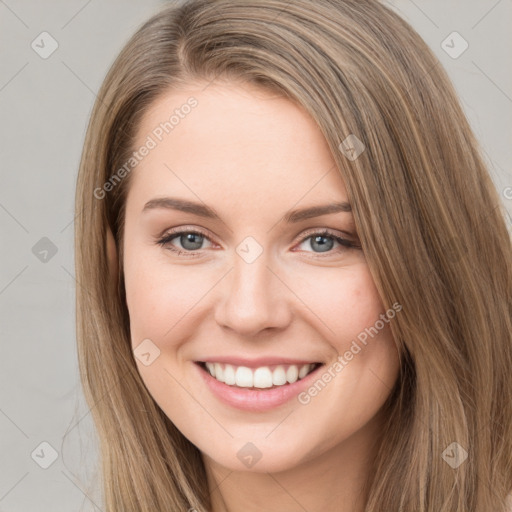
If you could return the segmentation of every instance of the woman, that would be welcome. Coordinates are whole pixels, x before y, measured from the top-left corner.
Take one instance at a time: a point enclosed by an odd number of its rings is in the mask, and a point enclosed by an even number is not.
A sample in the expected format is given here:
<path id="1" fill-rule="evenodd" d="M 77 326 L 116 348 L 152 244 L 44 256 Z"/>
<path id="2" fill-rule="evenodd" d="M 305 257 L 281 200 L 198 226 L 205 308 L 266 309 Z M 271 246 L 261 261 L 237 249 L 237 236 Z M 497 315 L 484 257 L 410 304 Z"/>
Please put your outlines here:
<path id="1" fill-rule="evenodd" d="M 497 194 L 451 84 L 432 52 L 405 21 L 376 1 L 194 0 L 166 8 L 143 25 L 126 45 L 106 77 L 91 116 L 77 183 L 76 210 L 77 327 L 81 377 L 101 441 L 105 511 L 195 510 L 212 512 L 250 510 L 481 512 L 506 510 L 506 499 L 512 488 L 512 343 L 512 249 Z"/>

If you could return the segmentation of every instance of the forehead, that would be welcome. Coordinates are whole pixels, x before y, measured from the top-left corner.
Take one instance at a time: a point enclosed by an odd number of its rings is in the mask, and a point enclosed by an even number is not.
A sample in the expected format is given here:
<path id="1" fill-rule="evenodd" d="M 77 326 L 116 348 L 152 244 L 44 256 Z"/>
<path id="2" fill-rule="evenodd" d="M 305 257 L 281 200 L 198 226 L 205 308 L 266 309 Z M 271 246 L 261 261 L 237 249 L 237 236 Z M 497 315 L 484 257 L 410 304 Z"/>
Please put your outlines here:
<path id="1" fill-rule="evenodd" d="M 168 92 L 155 101 L 143 117 L 136 136 L 135 148 L 141 147 L 151 139 L 154 146 L 134 169 L 129 194 L 147 198 L 154 193 L 176 195 L 176 191 L 191 198 L 195 195 L 206 202 L 229 199 L 236 206 L 263 204 L 270 209 L 275 203 L 290 208 L 304 197 L 307 203 L 330 200 L 346 200 L 345 190 L 326 141 L 313 119 L 300 107 L 291 101 L 272 92 L 247 84 L 215 84 L 203 84 Z"/>

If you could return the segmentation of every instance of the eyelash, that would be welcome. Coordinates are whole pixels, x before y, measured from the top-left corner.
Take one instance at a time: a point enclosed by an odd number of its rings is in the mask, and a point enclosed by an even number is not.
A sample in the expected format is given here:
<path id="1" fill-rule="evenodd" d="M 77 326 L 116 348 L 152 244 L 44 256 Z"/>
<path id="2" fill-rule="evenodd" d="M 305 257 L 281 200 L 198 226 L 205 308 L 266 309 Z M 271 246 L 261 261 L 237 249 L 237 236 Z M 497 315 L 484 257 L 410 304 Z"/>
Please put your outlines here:
<path id="1" fill-rule="evenodd" d="M 186 251 L 173 247 L 170 243 L 173 239 L 183 234 L 194 234 L 202 236 L 211 242 L 210 238 L 203 232 L 195 228 L 193 229 L 183 229 L 169 232 L 161 238 L 157 240 L 157 244 L 170 250 L 180 256 L 192 258 L 201 256 L 200 250 L 194 251 Z M 324 230 L 309 232 L 299 241 L 297 245 L 300 245 L 310 238 L 320 236 L 332 238 L 338 242 L 342 247 L 337 251 L 327 251 L 326 256 L 330 256 L 334 253 L 350 249 L 361 249 L 360 245 L 338 236 L 328 229 L 324 229 Z M 319 258 L 326 257 L 321 253 L 313 253 Z"/>

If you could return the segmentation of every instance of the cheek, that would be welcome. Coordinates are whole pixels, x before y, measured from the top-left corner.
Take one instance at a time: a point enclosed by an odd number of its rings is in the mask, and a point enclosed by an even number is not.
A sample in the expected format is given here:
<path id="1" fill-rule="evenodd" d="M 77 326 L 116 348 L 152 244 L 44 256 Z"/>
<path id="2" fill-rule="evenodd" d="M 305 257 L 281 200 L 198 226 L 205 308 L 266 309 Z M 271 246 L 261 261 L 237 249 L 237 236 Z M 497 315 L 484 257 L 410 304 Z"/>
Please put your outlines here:
<path id="1" fill-rule="evenodd" d="M 319 334 L 332 348 L 333 362 L 338 361 L 339 365 L 335 367 L 331 365 L 331 374 L 324 377 L 327 382 L 335 381 L 331 389 L 338 389 L 345 401 L 347 392 L 361 404 L 365 404 L 369 412 L 387 395 L 396 378 L 399 367 L 398 352 L 391 333 L 390 324 L 396 313 L 392 308 L 386 313 L 366 262 L 359 262 L 353 265 L 336 269 L 329 269 L 330 275 L 317 272 L 315 281 L 311 276 L 303 276 L 298 293 L 307 298 L 307 307 L 319 317 L 311 317 Z"/>
<path id="2" fill-rule="evenodd" d="M 328 340 L 340 350 L 355 337 L 369 327 L 373 326 L 378 319 L 380 314 L 384 312 L 383 306 L 366 263 L 360 262 L 350 266 L 333 269 L 316 269 L 309 275 L 303 274 L 297 285 L 297 293 L 303 301 L 307 309 L 314 314 L 314 324 L 319 327 L 324 338 Z"/>
<path id="3" fill-rule="evenodd" d="M 144 339 L 149 338 L 162 348 L 171 347 L 186 334 L 185 330 L 189 330 L 191 318 L 196 324 L 203 309 L 201 299 L 205 297 L 218 279 L 218 272 L 212 269 L 200 268 L 196 265 L 171 265 L 164 251 L 151 249 L 134 243 L 127 239 L 124 264 L 124 274 L 127 306 L 129 313 L 132 344 L 136 345 Z"/>
<path id="4" fill-rule="evenodd" d="M 162 290 L 158 285 L 158 269 L 150 264 L 144 254 L 140 251 L 134 250 L 128 243 L 125 251 L 124 274 L 127 306 L 129 313 L 131 334 L 134 342 L 140 337 L 152 339 L 157 333 L 158 317 L 158 305 L 161 299 Z"/>
<path id="5" fill-rule="evenodd" d="M 386 400 L 399 374 L 399 358 L 389 325 L 397 313 L 390 308 L 386 322 L 380 317 L 386 313 L 366 263 L 362 262 L 349 267 L 336 269 L 334 274 L 325 277 L 319 273 L 320 279 L 315 281 L 315 286 L 309 286 L 307 306 L 320 317 L 316 322 L 323 337 L 335 352 L 331 361 L 307 390 L 299 396 L 299 402 L 305 407 L 304 411 L 319 424 L 326 425 L 323 431 L 314 433 L 316 443 L 323 448 L 329 448 L 333 441 L 349 436 L 374 416 Z M 307 285 L 313 282 L 304 276 L 301 293 L 305 293 Z"/>

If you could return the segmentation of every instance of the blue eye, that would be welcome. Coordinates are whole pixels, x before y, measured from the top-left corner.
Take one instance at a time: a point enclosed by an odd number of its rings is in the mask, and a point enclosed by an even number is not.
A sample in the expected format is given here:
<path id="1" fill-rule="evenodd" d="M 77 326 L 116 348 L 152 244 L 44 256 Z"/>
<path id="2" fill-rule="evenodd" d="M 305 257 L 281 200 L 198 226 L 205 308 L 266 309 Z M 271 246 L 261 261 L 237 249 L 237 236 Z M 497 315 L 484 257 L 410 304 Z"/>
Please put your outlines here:
<path id="1" fill-rule="evenodd" d="M 180 230 L 169 233 L 157 241 L 158 244 L 174 252 L 178 255 L 182 255 L 186 257 L 196 257 L 201 255 L 202 245 L 205 240 L 211 241 L 205 233 L 195 229 Z M 338 236 L 329 230 L 325 229 L 320 231 L 309 233 L 299 241 L 299 246 L 310 240 L 309 246 L 318 257 L 322 257 L 325 253 L 328 256 L 351 249 L 361 249 L 360 245 L 347 239 Z M 182 248 L 174 246 L 171 242 L 176 239 L 178 239 Z M 336 242 L 340 247 L 333 251 L 331 250 Z M 318 253 L 315 249 L 318 249 Z"/>
<path id="2" fill-rule="evenodd" d="M 309 240 L 309 247 L 312 249 L 316 248 L 319 249 L 319 254 L 328 252 L 332 252 L 333 245 L 337 243 L 341 246 L 339 250 L 354 248 L 360 247 L 355 243 L 341 237 L 335 235 L 328 230 L 325 230 L 320 232 L 316 232 L 305 237 L 300 243 L 300 245 Z"/>
<path id="3" fill-rule="evenodd" d="M 185 255 L 188 257 L 192 257 L 197 256 L 196 251 L 200 250 L 204 239 L 209 240 L 207 236 L 201 232 L 196 230 L 189 229 L 187 230 L 178 231 L 165 235 L 164 237 L 157 241 L 158 244 L 165 247 L 179 255 Z M 171 244 L 171 241 L 178 238 L 184 250 L 177 248 Z"/>

